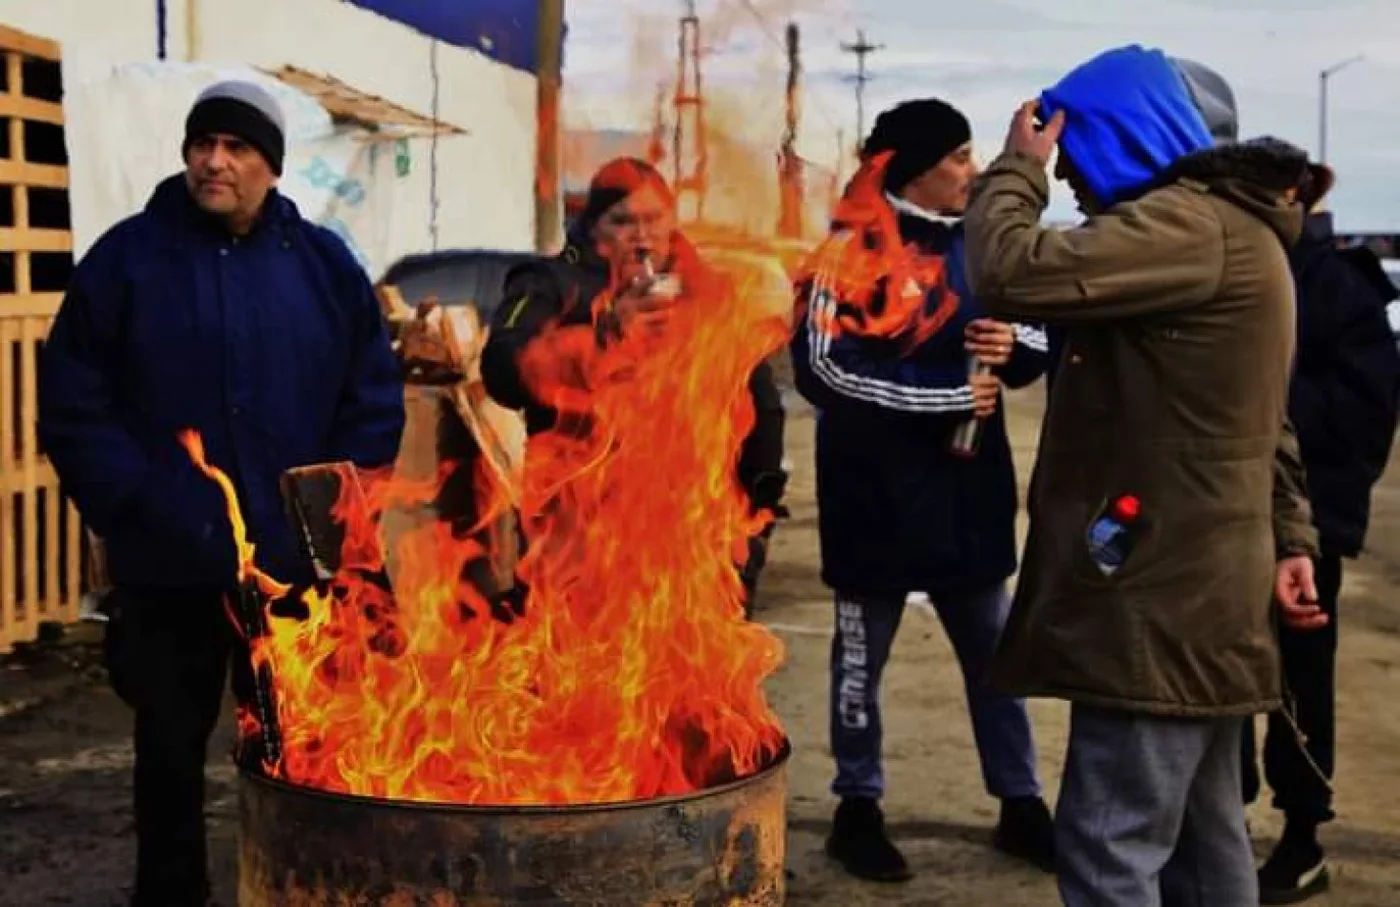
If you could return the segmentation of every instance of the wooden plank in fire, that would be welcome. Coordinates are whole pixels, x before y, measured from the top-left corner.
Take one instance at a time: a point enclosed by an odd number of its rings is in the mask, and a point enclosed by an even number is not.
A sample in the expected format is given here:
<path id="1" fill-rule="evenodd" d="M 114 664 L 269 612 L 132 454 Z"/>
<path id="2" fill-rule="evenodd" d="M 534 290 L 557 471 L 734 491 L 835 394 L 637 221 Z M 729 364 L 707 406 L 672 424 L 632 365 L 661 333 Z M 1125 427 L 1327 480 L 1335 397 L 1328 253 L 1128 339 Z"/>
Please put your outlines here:
<path id="1" fill-rule="evenodd" d="M 394 287 L 381 287 L 381 304 L 386 316 L 400 323 L 398 351 L 408 381 L 417 384 L 446 386 L 455 412 L 475 438 L 502 487 L 509 489 L 513 500 L 517 495 L 512 466 L 520 460 L 513 448 L 522 446 L 521 439 L 512 439 L 486 414 L 488 409 L 480 383 L 480 355 L 487 329 L 481 322 L 479 311 L 473 306 L 442 307 L 431 301 L 423 303 L 415 312 L 405 304 Z"/>
<path id="2" fill-rule="evenodd" d="M 289 520 L 319 580 L 331 581 L 345 565 L 343 561 L 344 545 L 347 535 L 346 524 L 370 525 L 372 521 L 370 506 L 355 466 L 348 462 L 335 462 L 300 467 L 287 471 L 282 478 L 282 492 Z M 377 560 L 381 566 L 385 562 L 380 551 Z"/>

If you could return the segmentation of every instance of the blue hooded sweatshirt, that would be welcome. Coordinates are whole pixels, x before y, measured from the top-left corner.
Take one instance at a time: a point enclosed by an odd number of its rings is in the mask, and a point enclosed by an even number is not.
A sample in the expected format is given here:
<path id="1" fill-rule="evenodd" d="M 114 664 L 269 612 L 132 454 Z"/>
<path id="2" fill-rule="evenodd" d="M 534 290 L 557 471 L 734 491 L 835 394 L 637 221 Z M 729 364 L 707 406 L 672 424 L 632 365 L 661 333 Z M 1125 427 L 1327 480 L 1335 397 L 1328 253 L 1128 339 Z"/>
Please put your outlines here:
<path id="1" fill-rule="evenodd" d="M 1074 69 L 1040 97 L 1042 116 L 1047 119 L 1062 109 L 1067 117 L 1059 145 L 1085 179 L 1098 204 L 1105 209 L 1143 193 L 1179 158 L 1213 146 L 1212 136 L 1178 68 L 1163 52 L 1132 45 L 1107 51 Z"/>
<path id="2" fill-rule="evenodd" d="M 1146 192 L 1178 159 L 1215 145 L 1211 133 L 1178 66 L 1164 52 L 1131 45 L 1104 52 L 1077 67 L 1040 96 L 1041 116 L 1046 120 L 1062 109 L 1066 117 L 1059 148 L 1074 164 L 1103 210 Z M 1063 329 L 1047 329 L 1049 348 L 1047 384 L 1053 381 L 1063 343 Z"/>

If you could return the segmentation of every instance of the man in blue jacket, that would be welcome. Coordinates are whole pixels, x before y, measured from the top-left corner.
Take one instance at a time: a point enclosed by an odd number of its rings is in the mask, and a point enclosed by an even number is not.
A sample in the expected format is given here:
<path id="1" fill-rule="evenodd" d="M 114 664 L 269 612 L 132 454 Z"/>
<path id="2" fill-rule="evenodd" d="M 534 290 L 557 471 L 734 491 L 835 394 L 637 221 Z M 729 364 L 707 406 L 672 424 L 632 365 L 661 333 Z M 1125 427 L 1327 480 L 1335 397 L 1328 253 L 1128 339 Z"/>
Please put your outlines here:
<path id="1" fill-rule="evenodd" d="M 883 793 L 879 683 L 909 593 L 925 592 L 935 606 L 960 662 L 985 784 L 1002 805 L 995 841 L 1000 849 L 1049 869 L 1053 864 L 1052 824 L 1038 784 L 1030 723 L 1023 702 L 993 691 L 983 676 L 1010 607 L 1005 581 L 1016 571 L 1016 479 L 1000 401 L 1000 382 L 1016 388 L 1034 382 L 1044 370 L 1045 338 L 1040 327 L 1000 323 L 987 318 L 964 281 L 961 216 L 976 169 L 967 118 L 942 100 L 930 99 L 904 103 L 880 115 L 863 149 L 864 164 L 843 202 L 892 225 L 898 236 L 881 237 L 878 224 L 837 220 L 829 244 L 908 251 L 926 278 L 892 292 L 900 278 L 885 272 L 864 311 L 834 287 L 858 277 L 854 264 L 804 282 L 798 289 L 805 313 L 790 346 L 798 389 L 817 409 L 816 465 L 823 579 L 835 592 L 835 633 L 831 654 L 830 734 L 838 771 L 831 789 L 841 800 L 826 849 L 855 876 L 888 882 L 912 877 L 907 862 L 887 836 L 878 800 Z M 858 323 L 887 323 L 894 306 L 914 293 L 914 319 L 891 329 L 861 329 Z M 980 446 L 955 454 L 955 437 L 971 421 L 980 427 Z M 879 183 L 860 187 L 875 167 L 884 167 Z M 992 371 L 970 376 L 973 356 Z"/>
<path id="2" fill-rule="evenodd" d="M 144 210 L 107 231 L 80 262 L 43 350 L 38 431 L 64 487 L 93 531 L 105 541 L 112 583 L 106 649 L 113 687 L 135 711 L 134 792 L 138 849 L 135 905 L 199 904 L 207 897 L 203 767 L 232 655 L 236 692 L 246 694 L 249 671 L 224 608 L 239 567 L 224 499 L 218 486 L 198 471 L 176 437 L 185 428 L 201 434 L 208 460 L 232 479 L 260 567 L 289 582 L 310 580 L 284 513 L 278 479 L 288 467 L 344 459 L 369 469 L 393 463 L 405 419 L 399 371 L 368 279 L 339 237 L 305 219 L 275 188 L 284 157 L 284 122 L 274 98 L 254 84 L 226 81 L 203 91 L 188 115 L 183 149 L 186 171 L 160 183 Z"/>

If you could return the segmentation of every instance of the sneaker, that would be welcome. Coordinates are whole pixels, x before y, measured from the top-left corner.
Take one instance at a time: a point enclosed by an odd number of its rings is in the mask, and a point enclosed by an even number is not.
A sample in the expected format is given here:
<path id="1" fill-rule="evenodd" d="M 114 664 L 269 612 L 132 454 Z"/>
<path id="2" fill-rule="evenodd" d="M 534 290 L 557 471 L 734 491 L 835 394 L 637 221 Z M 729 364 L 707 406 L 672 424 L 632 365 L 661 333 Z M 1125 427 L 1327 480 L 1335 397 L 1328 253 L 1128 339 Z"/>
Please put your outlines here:
<path id="1" fill-rule="evenodd" d="M 826 842 L 826 853 L 842 865 L 846 872 L 861 879 L 883 882 L 903 882 L 912 879 L 913 875 L 905 858 L 890 840 L 885 829 L 883 813 L 874 799 L 864 798 L 844 798 L 836 810 L 831 832 Z"/>
<path id="2" fill-rule="evenodd" d="M 1053 873 L 1055 869 L 1054 823 L 1049 809 L 1041 797 L 1020 797 L 1003 800 L 998 824 L 994 836 L 994 846 L 1002 853 L 1027 862 L 1044 872 Z"/>
<path id="3" fill-rule="evenodd" d="M 1322 848 L 1315 840 L 1298 840 L 1285 835 L 1258 872 L 1261 905 L 1281 905 L 1301 903 L 1327 890 L 1330 886 L 1330 875 Z"/>

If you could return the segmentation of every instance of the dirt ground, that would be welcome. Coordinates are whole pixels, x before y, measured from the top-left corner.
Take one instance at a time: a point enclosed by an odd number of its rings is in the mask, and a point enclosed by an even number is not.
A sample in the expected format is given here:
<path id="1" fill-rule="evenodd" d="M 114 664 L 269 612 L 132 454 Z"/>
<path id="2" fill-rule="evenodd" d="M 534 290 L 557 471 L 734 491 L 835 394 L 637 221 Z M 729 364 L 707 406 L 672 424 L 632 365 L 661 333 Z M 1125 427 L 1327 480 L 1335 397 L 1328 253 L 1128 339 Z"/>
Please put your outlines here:
<path id="1" fill-rule="evenodd" d="M 895 833 L 920 875 L 906 886 L 874 886 L 845 878 L 821 853 L 833 803 L 827 788 L 832 773 L 825 732 L 826 665 L 831 617 L 830 597 L 817 578 L 810 415 L 795 403 L 790 415 L 789 450 L 796 471 L 791 493 L 792 518 L 776 534 L 771 565 L 763 581 L 759 616 L 788 643 L 788 660 L 771 689 L 797 750 L 790 766 L 790 903 L 850 907 L 873 904 L 1025 907 L 1057 904 L 1052 879 L 999 856 L 988 845 L 996 805 L 982 790 L 956 664 L 934 616 L 913 607 L 897 643 L 885 693 L 889 794 L 885 805 Z M 134 854 L 129 796 L 130 716 L 101 684 L 91 645 L 75 644 L 57 653 L 0 663 L 0 904 L 9 907 L 121 905 Z M 1337 794 L 1340 819 L 1324 832 L 1334 864 L 1334 891 L 1320 903 L 1341 907 L 1397 907 L 1400 903 L 1400 672 L 1400 612 L 1391 590 L 1400 580 L 1400 466 L 1377 492 L 1370 554 L 1349 568 L 1343 598 Z M 226 721 L 212 749 L 208 809 L 216 892 L 225 906 L 234 904 L 236 780 L 225 754 L 232 733 Z M 1060 703 L 1032 703 L 1046 792 L 1053 798 L 1062 754 L 1066 713 Z M 1029 473 L 1042 390 L 1034 388 L 1012 397 L 1010 408 L 1022 479 Z M 1261 850 L 1279 830 L 1275 814 L 1261 805 L 1252 814 Z"/>

